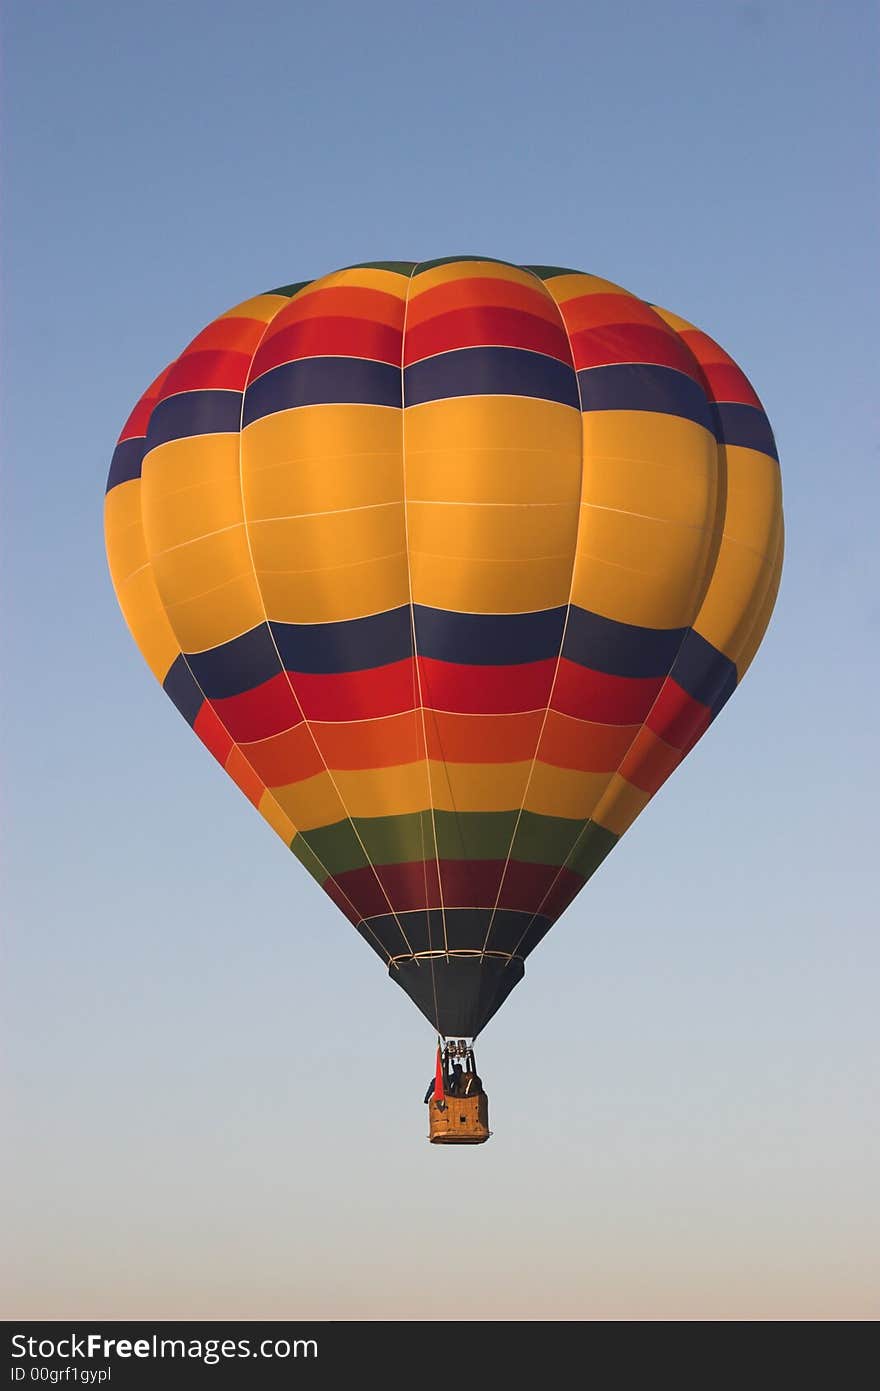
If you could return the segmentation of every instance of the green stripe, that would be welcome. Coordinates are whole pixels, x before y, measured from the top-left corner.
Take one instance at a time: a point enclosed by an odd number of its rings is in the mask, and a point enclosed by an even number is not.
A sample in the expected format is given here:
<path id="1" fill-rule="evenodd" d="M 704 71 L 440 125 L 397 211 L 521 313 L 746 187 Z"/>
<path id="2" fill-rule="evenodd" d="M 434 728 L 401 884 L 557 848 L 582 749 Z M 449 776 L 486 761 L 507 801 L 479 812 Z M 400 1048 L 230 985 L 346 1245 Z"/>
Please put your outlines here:
<path id="1" fill-rule="evenodd" d="M 530 272 L 545 281 L 553 278 L 557 276 L 575 274 L 584 274 L 584 272 L 570 268 L 553 266 L 535 265 L 528 265 L 521 268 Z"/>
<path id="2" fill-rule="evenodd" d="M 418 263 L 414 273 L 416 277 L 430 270 L 447 265 L 460 263 L 487 262 L 519 269 L 514 264 L 501 259 L 485 256 L 466 254 L 459 254 Z"/>
<path id="3" fill-rule="evenodd" d="M 384 270 L 399 274 L 408 278 L 410 277 L 417 263 L 402 261 L 377 261 L 358 263 L 347 267 L 344 269 L 377 269 Z"/>
<path id="4" fill-rule="evenodd" d="M 580 839 L 568 865 L 575 873 L 582 875 L 585 880 L 589 879 L 616 844 L 619 838 L 617 835 L 595 822 L 587 822 Z"/>
<path id="5" fill-rule="evenodd" d="M 304 841 L 331 876 L 364 867 L 369 863 L 379 865 L 420 861 L 426 857 L 454 860 L 504 860 L 511 850 L 511 842 L 516 831 L 511 857 L 522 862 L 562 866 L 574 850 L 571 867 L 588 878 L 616 842 L 617 837 L 600 826 L 575 820 L 545 816 L 526 811 L 462 813 L 424 811 L 401 816 L 365 818 L 336 823 L 298 835 L 297 841 Z"/>
<path id="6" fill-rule="evenodd" d="M 322 885 L 326 882 L 329 876 L 327 871 L 304 840 L 301 834 L 296 834 L 290 844 L 290 849 L 316 881 Z"/>
<path id="7" fill-rule="evenodd" d="M 310 280 L 273 288 L 262 293 L 274 295 L 280 295 L 288 297 L 292 297 L 300 291 L 315 282 Z"/>

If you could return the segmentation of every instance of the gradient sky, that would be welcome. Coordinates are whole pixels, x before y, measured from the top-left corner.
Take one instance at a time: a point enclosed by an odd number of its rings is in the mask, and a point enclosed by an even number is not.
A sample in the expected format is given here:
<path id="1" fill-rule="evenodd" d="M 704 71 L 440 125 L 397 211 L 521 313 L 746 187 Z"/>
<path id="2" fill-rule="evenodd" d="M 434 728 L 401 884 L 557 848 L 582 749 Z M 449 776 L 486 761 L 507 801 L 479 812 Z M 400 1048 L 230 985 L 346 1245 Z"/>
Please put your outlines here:
<path id="1" fill-rule="evenodd" d="M 844 1319 L 877 1317 L 878 1300 L 876 819 L 878 642 L 877 426 L 869 377 L 878 317 L 874 5 L 866 3 L 567 0 L 373 4 L 154 0 L 149 4 L 8 0 L 5 21 L 4 375 L 2 497 L 3 834 L 7 1029 L 13 1140 L 6 1157 L 11 1250 L 2 1310 L 8 1316 L 620 1319 Z M 103 557 L 102 492 L 115 437 L 142 388 L 210 318 L 254 292 L 367 259 L 427 259 L 460 251 L 585 268 L 687 317 L 716 337 L 752 377 L 777 434 L 785 488 L 788 552 L 776 616 L 744 686 L 536 953 L 478 1051 L 496 1135 L 478 1150 L 431 1149 L 421 1097 L 434 1060 L 431 1030 L 363 942 L 211 760 L 149 674 L 120 618 Z"/>

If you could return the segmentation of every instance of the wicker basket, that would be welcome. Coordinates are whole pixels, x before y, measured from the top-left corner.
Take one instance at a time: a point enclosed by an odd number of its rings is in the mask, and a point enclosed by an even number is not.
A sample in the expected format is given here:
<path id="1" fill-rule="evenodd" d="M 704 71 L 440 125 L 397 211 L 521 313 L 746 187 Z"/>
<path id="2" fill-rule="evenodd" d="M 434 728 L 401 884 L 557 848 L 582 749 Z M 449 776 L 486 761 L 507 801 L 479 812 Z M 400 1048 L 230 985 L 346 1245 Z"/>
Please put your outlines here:
<path id="1" fill-rule="evenodd" d="M 432 1144 L 480 1144 L 489 1139 L 491 1133 L 488 1127 L 488 1097 L 481 1091 L 473 1096 L 459 1097 L 448 1095 L 442 1103 L 432 1098 L 429 1103 L 429 1139 Z"/>

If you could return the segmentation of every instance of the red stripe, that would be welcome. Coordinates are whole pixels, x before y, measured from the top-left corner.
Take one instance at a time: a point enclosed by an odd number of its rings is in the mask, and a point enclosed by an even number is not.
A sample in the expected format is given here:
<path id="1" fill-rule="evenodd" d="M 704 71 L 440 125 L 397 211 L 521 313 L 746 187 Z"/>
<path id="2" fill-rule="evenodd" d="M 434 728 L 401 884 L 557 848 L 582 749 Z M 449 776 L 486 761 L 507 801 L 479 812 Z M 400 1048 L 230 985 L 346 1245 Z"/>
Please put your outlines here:
<path id="1" fill-rule="evenodd" d="M 647 726 L 672 746 L 687 752 L 702 735 L 711 721 L 711 712 L 709 708 L 691 697 L 672 678 L 667 678 L 646 722 Z"/>
<path id="2" fill-rule="evenodd" d="M 268 681 L 247 692 L 231 697 L 214 699 L 210 702 L 236 743 L 260 740 L 293 727 L 302 720 L 286 675 L 280 673 Z"/>
<path id="3" fill-rule="evenodd" d="M 154 380 L 144 393 L 132 411 L 119 437 L 118 444 L 133 438 L 142 438 L 146 436 L 150 417 L 155 406 L 166 378 L 173 367 L 173 362 Z"/>
<path id="4" fill-rule="evenodd" d="M 681 337 L 699 363 L 708 384 L 711 396 L 715 401 L 749 404 L 763 409 L 760 400 L 743 372 L 722 348 L 706 334 L 698 330 L 682 330 Z"/>
<path id="5" fill-rule="evenodd" d="M 401 359 L 401 334 L 399 330 L 382 323 L 353 317 L 314 317 L 288 325 L 263 342 L 253 360 L 251 380 L 281 364 L 317 356 L 343 356 L 356 357 L 398 365 Z"/>
<path id="6" fill-rule="evenodd" d="M 250 361 L 250 355 L 237 352 L 214 350 L 208 351 L 187 352 L 174 364 L 162 388 L 161 399 L 187 390 L 226 390 L 243 391 L 246 385 Z"/>
<path id="7" fill-rule="evenodd" d="M 251 357 L 266 331 L 266 324 L 262 320 L 241 316 L 232 316 L 216 319 L 197 335 L 186 349 L 186 353 L 217 350 L 222 351 L 242 352 Z"/>
<path id="8" fill-rule="evenodd" d="M 233 740 L 211 706 L 206 701 L 202 706 L 193 724 L 194 731 L 200 739 L 221 765 L 225 765 L 228 756 L 233 747 Z"/>
<path id="9" fill-rule="evenodd" d="M 438 710 L 474 714 L 506 714 L 546 708 L 549 701 L 556 661 L 551 658 L 531 663 L 500 666 L 467 666 L 421 657 L 419 663 L 425 705 Z"/>
<path id="10" fill-rule="evenodd" d="M 572 332 L 571 341 L 575 365 L 578 370 L 617 363 L 643 363 L 674 368 L 699 381 L 699 370 L 693 356 L 674 333 L 662 327 L 625 323 L 617 323 Z"/>
<path id="11" fill-rule="evenodd" d="M 610 725 L 641 725 L 663 686 L 664 677 L 639 678 L 614 676 L 596 672 L 563 658 L 559 664 L 559 674 L 553 696 L 553 707 L 563 713 L 582 719 Z"/>
<path id="12" fill-rule="evenodd" d="M 291 680 L 306 718 L 331 722 L 375 718 L 385 715 L 400 714 L 415 707 L 412 660 L 408 658 L 385 666 L 357 672 L 328 674 L 292 673 Z"/>
<path id="13" fill-rule="evenodd" d="M 436 354 L 472 346 L 505 346 L 530 350 L 552 356 L 570 366 L 572 361 L 567 337 L 561 326 L 518 309 L 489 306 L 471 306 L 442 314 L 408 330 L 406 334 L 404 361 L 407 365 Z"/>

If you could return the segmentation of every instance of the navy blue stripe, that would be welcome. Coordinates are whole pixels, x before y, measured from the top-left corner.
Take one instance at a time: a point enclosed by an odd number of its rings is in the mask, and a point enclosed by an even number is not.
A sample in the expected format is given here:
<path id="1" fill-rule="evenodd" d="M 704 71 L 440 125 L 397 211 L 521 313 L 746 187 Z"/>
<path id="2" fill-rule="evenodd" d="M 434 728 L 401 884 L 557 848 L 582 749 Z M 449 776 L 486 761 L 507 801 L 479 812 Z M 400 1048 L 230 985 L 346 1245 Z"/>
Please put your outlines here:
<path id="1" fill-rule="evenodd" d="M 572 606 L 562 654 L 566 659 L 593 670 L 620 677 L 647 678 L 665 676 L 670 670 L 685 634 L 686 629 L 658 630 L 632 625 L 609 619 Z"/>
<path id="2" fill-rule="evenodd" d="M 111 462 L 107 483 L 107 492 L 121 483 L 139 478 L 145 449 L 145 441 L 143 437 L 136 437 L 125 440 L 116 446 Z"/>
<path id="3" fill-rule="evenodd" d="M 275 622 L 271 625 L 285 668 L 292 672 L 315 673 L 340 673 L 370 669 L 407 659 L 412 656 L 411 623 L 409 605 L 363 618 L 332 623 L 301 625 Z"/>
<path id="4" fill-rule="evenodd" d="M 778 461 L 778 455 L 773 433 L 768 420 L 763 411 L 751 405 L 743 403 L 719 403 L 716 407 L 719 426 L 717 431 L 719 442 L 730 445 L 741 446 L 764 452 Z"/>
<path id="5" fill-rule="evenodd" d="M 508 952 L 516 950 L 523 956 L 534 943 L 533 939 L 525 950 L 520 944 L 524 933 L 531 923 L 530 938 L 541 938 L 552 923 L 548 917 L 514 910 L 483 908 L 447 908 L 443 914 L 440 910 L 416 910 L 375 916 L 364 921 L 363 935 L 375 947 L 376 937 L 390 955 L 399 956 L 408 953 L 407 941 L 414 952 L 423 952 L 444 946 L 444 923 L 449 948 L 453 950 L 482 950 L 490 922 L 492 926 L 490 948 L 494 951 Z M 406 942 L 402 941 L 400 927 L 406 935 Z"/>
<path id="6" fill-rule="evenodd" d="M 282 668 L 294 673 L 336 674 L 373 669 L 409 658 L 412 654 L 409 606 L 359 619 L 312 625 L 264 623 L 213 649 L 186 656 L 192 672 L 208 699 L 239 695 L 275 677 Z M 652 679 L 670 674 L 693 698 L 715 710 L 736 687 L 736 666 L 691 629 L 657 630 L 618 622 L 571 606 L 562 655 L 574 663 L 611 676 Z M 563 607 L 526 614 L 477 615 L 439 610 L 416 605 L 414 609 L 419 656 L 466 666 L 516 665 L 555 658 L 559 651 L 566 611 Z"/>
<path id="7" fill-rule="evenodd" d="M 737 686 L 737 671 L 734 663 L 693 629 L 688 629 L 670 674 L 673 679 L 694 699 L 709 707 L 716 715 Z"/>
<path id="8" fill-rule="evenodd" d="M 578 373 L 583 411 L 614 410 L 650 411 L 678 416 L 698 423 L 714 434 L 712 415 L 704 390 L 694 379 L 674 369 L 652 364 L 616 364 L 584 369 Z"/>
<path id="9" fill-rule="evenodd" d="M 435 400 L 474 395 L 511 395 L 550 400 L 579 409 L 577 384 L 572 368 L 554 358 L 522 349 L 505 347 L 476 347 L 455 350 L 422 360 L 406 368 L 404 374 L 404 402 L 407 407 Z"/>
<path id="10" fill-rule="evenodd" d="M 189 724 L 193 725 L 204 702 L 203 694 L 192 674 L 184 655 L 179 655 L 172 664 L 163 682 L 163 689 Z"/>
<path id="11" fill-rule="evenodd" d="M 206 697 L 210 699 L 220 699 L 238 695 L 255 687 L 278 675 L 281 669 L 277 652 L 267 624 L 263 624 L 217 647 L 198 653 L 188 654 L 187 660 Z"/>
<path id="12" fill-rule="evenodd" d="M 162 444 L 181 438 L 218 433 L 237 433 L 240 427 L 241 393 L 222 390 L 201 390 L 178 393 L 160 402 L 151 414 L 146 441 L 145 453 Z"/>
<path id="13" fill-rule="evenodd" d="M 366 359 L 343 357 L 314 357 L 283 364 L 265 373 L 250 384 L 245 393 L 243 422 L 245 426 L 260 418 L 286 409 L 319 404 L 367 404 L 401 407 L 401 388 L 400 369 L 393 365 Z"/>
<path id="14" fill-rule="evenodd" d="M 565 607 L 523 614 L 476 614 L 452 612 L 414 605 L 414 613 L 418 652 L 420 656 L 463 665 L 507 665 L 527 663 L 558 657 L 565 616 Z"/>

